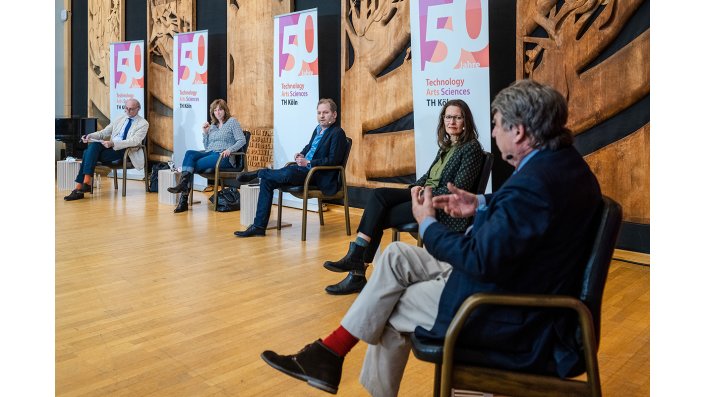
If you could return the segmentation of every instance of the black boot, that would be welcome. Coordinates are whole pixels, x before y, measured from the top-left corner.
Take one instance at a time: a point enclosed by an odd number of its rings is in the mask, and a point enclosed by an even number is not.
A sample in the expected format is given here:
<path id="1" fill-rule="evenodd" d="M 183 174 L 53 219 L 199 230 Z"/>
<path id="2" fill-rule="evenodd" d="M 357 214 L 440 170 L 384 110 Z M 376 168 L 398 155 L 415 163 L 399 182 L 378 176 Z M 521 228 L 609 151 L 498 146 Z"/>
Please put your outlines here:
<path id="1" fill-rule="evenodd" d="M 341 378 L 343 362 L 344 359 L 324 345 L 320 339 L 306 346 L 297 353 L 293 355 L 280 355 L 272 351 L 265 351 L 261 354 L 261 358 L 268 364 L 274 368 L 292 377 L 306 382 L 311 386 L 336 395 Z"/>
<path id="2" fill-rule="evenodd" d="M 366 248 L 351 242 L 350 244 L 348 253 L 341 259 L 335 262 L 326 261 L 323 266 L 327 269 L 334 272 L 347 272 L 357 270 L 365 272 L 365 265 L 363 261 L 363 256 Z"/>
<path id="3" fill-rule="evenodd" d="M 173 212 L 178 213 L 183 212 L 188 210 L 188 203 L 189 195 L 188 191 L 180 194 L 179 201 L 176 208 L 175 208 Z"/>
<path id="4" fill-rule="evenodd" d="M 336 284 L 330 285 L 325 288 L 326 292 L 332 295 L 345 295 L 360 292 L 365 286 L 367 281 L 364 274 L 362 275 L 357 275 L 352 272 L 350 272 L 346 278 Z"/>
<path id="5" fill-rule="evenodd" d="M 192 173 L 183 171 L 181 174 L 180 181 L 176 186 L 167 188 L 170 193 L 179 193 L 188 192 L 190 189 L 190 184 Z"/>

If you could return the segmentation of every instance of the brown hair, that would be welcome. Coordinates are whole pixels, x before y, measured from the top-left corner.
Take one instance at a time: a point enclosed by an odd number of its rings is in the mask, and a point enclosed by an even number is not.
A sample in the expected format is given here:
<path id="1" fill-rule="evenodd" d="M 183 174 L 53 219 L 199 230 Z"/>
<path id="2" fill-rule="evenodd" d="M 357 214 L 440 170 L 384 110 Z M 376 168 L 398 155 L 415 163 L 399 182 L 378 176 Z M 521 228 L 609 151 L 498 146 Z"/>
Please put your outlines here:
<path id="1" fill-rule="evenodd" d="M 450 106 L 455 106 L 461 109 L 464 122 L 464 129 L 457 142 L 460 145 L 473 141 L 478 139 L 478 134 L 472 113 L 466 102 L 460 99 L 451 99 L 446 102 L 440 112 L 437 130 L 437 138 L 439 147 L 444 151 L 447 151 L 452 145 L 449 134 L 446 133 L 444 119 L 446 109 Z"/>
<path id="2" fill-rule="evenodd" d="M 323 98 L 318 101 L 318 105 L 325 103 L 329 105 L 331 112 L 337 112 L 337 106 L 335 102 L 332 99 L 328 98 Z"/>
<path id="3" fill-rule="evenodd" d="M 211 103 L 209 112 L 211 119 L 211 125 L 215 125 L 220 121 L 215 117 L 214 113 L 215 109 L 219 107 L 224 110 L 223 123 L 227 122 L 231 116 L 229 109 L 226 102 L 222 99 L 216 99 Z"/>

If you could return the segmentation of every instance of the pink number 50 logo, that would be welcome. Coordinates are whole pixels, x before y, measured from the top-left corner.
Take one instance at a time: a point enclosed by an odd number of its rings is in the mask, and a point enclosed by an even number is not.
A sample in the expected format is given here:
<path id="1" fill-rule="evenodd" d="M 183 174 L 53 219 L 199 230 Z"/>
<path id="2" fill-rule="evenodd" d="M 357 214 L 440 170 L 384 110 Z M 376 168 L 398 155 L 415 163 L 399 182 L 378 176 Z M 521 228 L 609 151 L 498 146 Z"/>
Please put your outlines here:
<path id="1" fill-rule="evenodd" d="M 419 22 L 420 30 L 421 70 L 438 66 L 455 69 L 485 67 L 489 66 L 489 46 L 487 0 L 419 0 Z"/>
<path id="2" fill-rule="evenodd" d="M 177 36 L 177 64 L 175 69 L 178 74 L 178 81 L 179 85 L 183 81 L 189 81 L 193 84 L 207 84 L 207 65 L 206 58 L 207 54 L 206 41 L 206 36 L 202 33 L 194 33 L 190 34 L 182 34 Z"/>
<path id="3" fill-rule="evenodd" d="M 137 43 L 115 43 L 114 46 L 113 70 L 115 71 L 114 82 L 115 87 L 120 86 L 128 85 L 129 88 L 144 88 L 144 74 L 142 58 L 143 58 L 142 46 Z"/>
<path id="4" fill-rule="evenodd" d="M 278 42 L 279 46 L 278 63 L 278 73 L 280 77 L 284 74 L 293 73 L 297 75 L 318 75 L 317 38 L 315 22 L 313 15 L 294 14 L 279 18 L 279 33 Z"/>

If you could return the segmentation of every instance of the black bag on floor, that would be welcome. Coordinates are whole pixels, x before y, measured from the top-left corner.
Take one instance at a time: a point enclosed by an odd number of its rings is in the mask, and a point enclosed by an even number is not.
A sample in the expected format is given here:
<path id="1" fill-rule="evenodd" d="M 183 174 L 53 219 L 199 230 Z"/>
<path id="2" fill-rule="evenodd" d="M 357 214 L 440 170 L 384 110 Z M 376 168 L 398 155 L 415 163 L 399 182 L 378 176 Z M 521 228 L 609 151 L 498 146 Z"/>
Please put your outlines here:
<path id="1" fill-rule="evenodd" d="M 152 165 L 152 170 L 150 175 L 149 184 L 149 192 L 158 192 L 158 172 L 161 170 L 167 170 L 170 168 L 168 164 L 163 162 Z"/>
<path id="2" fill-rule="evenodd" d="M 216 206 L 216 211 L 221 212 L 240 211 L 240 192 L 235 188 L 228 187 L 224 187 L 218 194 L 218 202 Z M 214 200 L 214 194 L 208 199 L 212 204 Z"/>

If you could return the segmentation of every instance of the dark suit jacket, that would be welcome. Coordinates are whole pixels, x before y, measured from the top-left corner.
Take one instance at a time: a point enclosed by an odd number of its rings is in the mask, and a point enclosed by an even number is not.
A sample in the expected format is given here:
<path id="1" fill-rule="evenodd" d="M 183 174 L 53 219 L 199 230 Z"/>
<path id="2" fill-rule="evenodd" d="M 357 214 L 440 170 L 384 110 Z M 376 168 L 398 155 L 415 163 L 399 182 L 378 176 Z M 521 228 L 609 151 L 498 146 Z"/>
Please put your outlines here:
<path id="1" fill-rule="evenodd" d="M 496 193 L 487 196 L 487 209 L 476 214 L 472 230 L 468 235 L 450 231 L 439 222 L 430 225 L 423 236 L 426 248 L 433 256 L 452 265 L 453 269 L 441 296 L 436 322 L 430 331 L 417 327 L 416 332 L 419 337 L 437 340 L 443 339 L 452 318 L 464 300 L 476 292 L 497 292 L 578 295 L 583 272 L 594 236 L 597 216 L 601 207 L 601 193 L 597 180 L 579 153 L 572 146 L 561 149 L 540 151 L 518 172 L 510 177 Z M 560 336 L 561 332 L 574 326 L 575 317 L 564 312 L 539 312 L 526 309 L 486 308 L 469 319 L 460 338 L 465 349 L 458 359 L 483 365 L 541 373 L 551 373 L 566 376 L 582 370 L 579 340 Z"/>
<path id="2" fill-rule="evenodd" d="M 346 151 L 347 142 L 344 130 L 338 126 L 333 125 L 328 128 L 318 146 L 310 163 L 312 167 L 319 166 L 342 165 Z M 334 195 L 338 190 L 340 185 L 337 171 L 317 171 L 313 177 L 313 181 L 317 187 L 327 195 Z M 310 140 L 301 152 L 305 156 L 310 149 L 316 134 L 315 128 Z"/>

